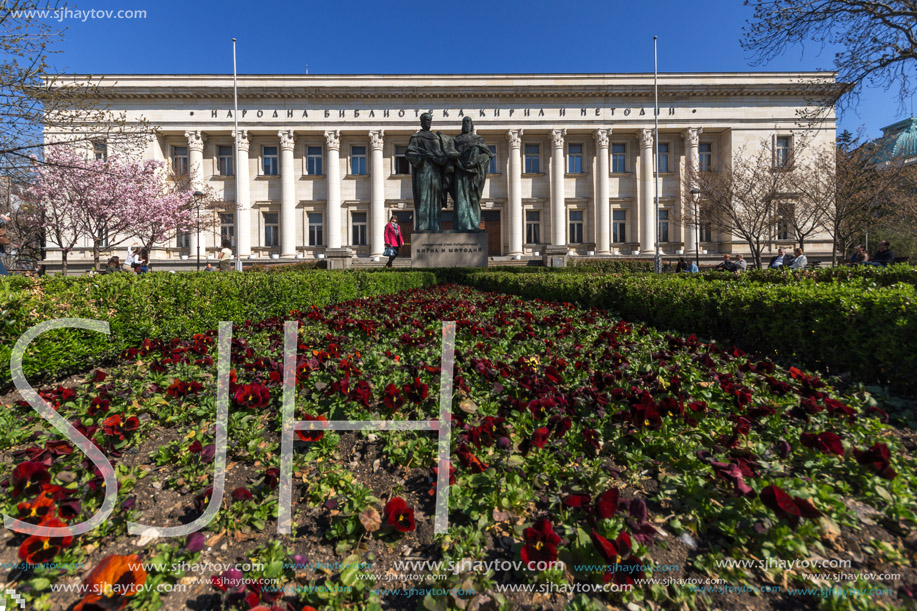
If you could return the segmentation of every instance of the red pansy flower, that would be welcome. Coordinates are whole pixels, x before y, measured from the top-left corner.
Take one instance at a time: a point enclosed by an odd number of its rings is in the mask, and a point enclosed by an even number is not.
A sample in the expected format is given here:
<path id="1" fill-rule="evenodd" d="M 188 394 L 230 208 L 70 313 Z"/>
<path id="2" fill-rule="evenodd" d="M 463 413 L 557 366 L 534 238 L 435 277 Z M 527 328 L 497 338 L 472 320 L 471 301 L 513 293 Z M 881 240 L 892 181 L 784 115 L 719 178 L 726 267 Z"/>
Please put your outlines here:
<path id="1" fill-rule="evenodd" d="M 393 411 L 398 409 L 403 406 L 405 401 L 401 394 L 401 390 L 394 384 L 390 383 L 386 386 L 383 398 L 383 402 L 386 408 Z"/>
<path id="2" fill-rule="evenodd" d="M 480 473 L 486 470 L 489 467 L 479 459 L 468 449 L 467 445 L 463 443 L 457 448 L 456 452 L 463 467 L 472 473 Z"/>
<path id="3" fill-rule="evenodd" d="M 840 438 L 837 434 L 830 432 L 823 432 L 818 434 L 810 433 L 802 433 L 800 436 L 800 443 L 804 446 L 827 454 L 844 455 L 844 449 Z"/>
<path id="4" fill-rule="evenodd" d="M 20 520 L 33 524 L 38 524 L 46 518 L 51 518 L 56 517 L 56 504 L 48 491 L 43 490 L 36 498 L 29 502 L 22 502 L 17 505 Z"/>
<path id="5" fill-rule="evenodd" d="M 771 485 L 764 488 L 759 495 L 763 504 L 774 511 L 778 516 L 784 518 L 790 525 L 794 530 L 802 517 L 813 519 L 823 515 L 809 501 L 796 497 L 792 497 L 776 485 Z"/>
<path id="6" fill-rule="evenodd" d="M 412 383 L 403 386 L 402 389 L 408 401 L 415 403 L 419 403 L 428 398 L 428 385 L 420 381 L 419 377 L 415 377 Z"/>
<path id="7" fill-rule="evenodd" d="M 36 494 L 42 489 L 42 484 L 46 484 L 50 483 L 51 476 L 44 465 L 40 463 L 32 461 L 28 461 L 19 465 L 13 469 L 10 480 L 13 486 L 12 494 L 14 498 L 23 493 L 30 494 Z"/>
<path id="8" fill-rule="evenodd" d="M 876 473 L 881 477 L 888 480 L 892 480 L 896 477 L 897 473 L 890 465 L 890 453 L 887 444 L 877 442 L 872 447 L 865 450 L 854 449 L 853 453 L 857 462 L 861 465 L 865 466 Z"/>
<path id="9" fill-rule="evenodd" d="M 264 408 L 268 405 L 270 398 L 270 392 L 268 388 L 260 384 L 254 383 L 240 386 L 236 391 L 234 397 L 235 401 L 238 406 L 250 409 Z"/>
<path id="10" fill-rule="evenodd" d="M 372 393 L 368 382 L 361 380 L 353 388 L 350 393 L 350 398 L 368 408 L 370 406 L 372 399 Z"/>
<path id="11" fill-rule="evenodd" d="M 449 485 L 454 485 L 456 482 L 456 475 L 457 469 L 452 465 L 450 460 L 448 468 L 449 478 Z M 432 488 L 427 493 L 432 496 L 436 494 L 437 485 L 439 470 L 439 466 L 434 466 L 433 471 L 435 476 Z"/>
<path id="12" fill-rule="evenodd" d="M 584 507 L 582 506 L 588 505 L 591 500 L 591 496 L 587 494 L 570 494 L 563 498 L 564 505 L 573 508 Z"/>
<path id="13" fill-rule="evenodd" d="M 316 442 L 322 439 L 325 430 L 317 429 L 311 430 L 295 430 L 296 434 L 299 439 L 306 442 Z M 308 414 L 304 414 L 303 420 L 308 421 L 327 421 L 326 416 L 320 415 L 314 417 Z"/>
<path id="14" fill-rule="evenodd" d="M 193 500 L 196 509 L 202 512 L 206 509 L 210 502 L 211 497 L 213 493 L 213 486 L 209 486 L 195 496 Z"/>
<path id="15" fill-rule="evenodd" d="M 73 539 L 72 535 L 61 537 L 48 537 L 31 535 L 20 545 L 18 553 L 20 560 L 29 564 L 41 564 L 49 562 L 64 548 L 69 546 Z M 39 526 L 54 528 L 66 527 L 65 523 L 54 517 L 46 516 L 39 524 Z"/>
<path id="16" fill-rule="evenodd" d="M 139 428 L 139 419 L 134 416 L 128 417 L 124 419 L 119 415 L 113 415 L 104 420 L 102 424 L 103 432 L 105 435 L 111 438 L 116 438 L 123 441 L 124 439 Z M 109 442 L 114 441 L 110 439 Z"/>
<path id="17" fill-rule="evenodd" d="M 619 491 L 615 488 L 611 488 L 597 497 L 595 503 L 595 514 L 600 519 L 608 519 L 612 517 L 617 510 L 619 497 Z"/>
<path id="18" fill-rule="evenodd" d="M 521 557 L 527 568 L 532 569 L 542 566 L 537 563 L 552 563 L 556 561 L 558 556 L 556 547 L 562 539 L 554 532 L 552 524 L 547 518 L 540 518 L 531 528 L 527 528 L 522 532 L 526 542 L 521 551 Z"/>
<path id="19" fill-rule="evenodd" d="M 87 414 L 92 417 L 98 413 L 107 411 L 110 406 L 110 401 L 107 397 L 100 395 L 94 398 L 93 398 L 88 409 Z"/>
<path id="20" fill-rule="evenodd" d="M 401 497 L 394 497 L 384 506 L 384 519 L 388 525 L 393 527 L 400 532 L 409 532 L 415 530 L 414 512 Z"/>
<path id="21" fill-rule="evenodd" d="M 248 489 L 244 487 L 237 487 L 231 494 L 232 498 L 236 501 L 243 501 L 252 499 L 253 497 L 252 493 Z"/>
<path id="22" fill-rule="evenodd" d="M 273 490 L 277 488 L 279 481 L 280 470 L 276 467 L 270 467 L 265 470 L 265 485 L 269 490 Z"/>
<path id="23" fill-rule="evenodd" d="M 539 448 L 543 448 L 547 442 L 549 437 L 550 432 L 547 427 L 540 427 L 534 431 L 530 440 L 531 444 Z"/>

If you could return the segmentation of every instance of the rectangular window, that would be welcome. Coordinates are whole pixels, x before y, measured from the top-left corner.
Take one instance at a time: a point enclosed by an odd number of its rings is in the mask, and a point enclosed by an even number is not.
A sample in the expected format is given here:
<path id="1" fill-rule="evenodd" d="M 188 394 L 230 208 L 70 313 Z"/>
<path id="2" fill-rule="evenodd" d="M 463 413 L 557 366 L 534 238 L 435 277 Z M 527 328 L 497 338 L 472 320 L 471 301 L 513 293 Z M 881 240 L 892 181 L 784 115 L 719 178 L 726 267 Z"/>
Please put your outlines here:
<path id="1" fill-rule="evenodd" d="M 778 203 L 775 226 L 775 235 L 777 240 L 789 240 L 792 235 L 791 223 L 793 214 L 792 204 L 786 203 Z"/>
<path id="2" fill-rule="evenodd" d="M 528 211 L 525 213 L 526 223 L 526 243 L 531 244 L 540 244 L 540 211 Z"/>
<path id="3" fill-rule="evenodd" d="M 584 216 L 584 212 L 581 210 L 571 210 L 569 213 L 569 243 L 574 244 L 578 244 L 583 242 Z"/>
<path id="4" fill-rule="evenodd" d="M 308 215 L 308 244 L 311 246 L 320 246 L 324 245 L 323 232 L 323 214 L 319 212 L 310 212 Z"/>
<path id="5" fill-rule="evenodd" d="M 217 166 L 218 174 L 222 176 L 233 176 L 233 153 L 232 146 L 225 146 L 221 145 L 217 147 Z"/>
<path id="6" fill-rule="evenodd" d="M 364 212 L 355 212 L 351 214 L 352 224 L 352 245 L 357 246 L 365 246 L 367 243 L 367 214 Z"/>
<path id="7" fill-rule="evenodd" d="M 274 146 L 262 146 L 262 175 L 267 176 L 275 176 L 279 175 L 279 170 L 278 147 Z"/>
<path id="8" fill-rule="evenodd" d="M 175 176 L 187 176 L 189 171 L 188 150 L 188 146 L 172 146 L 172 169 Z"/>
<path id="9" fill-rule="evenodd" d="M 659 241 L 662 243 L 666 243 L 670 241 L 669 236 L 669 210 L 663 209 L 658 210 L 659 230 Z"/>
<path id="10" fill-rule="evenodd" d="M 182 249 L 190 249 L 190 239 L 191 233 L 186 231 L 179 231 L 176 235 L 176 244 L 177 248 Z"/>
<path id="11" fill-rule="evenodd" d="M 93 149 L 94 159 L 98 161 L 103 161 L 107 159 L 107 144 L 102 141 L 93 141 Z"/>
<path id="12" fill-rule="evenodd" d="M 788 136 L 777 136 L 775 142 L 775 166 L 779 168 L 785 168 L 790 166 L 791 160 L 791 138 Z"/>
<path id="13" fill-rule="evenodd" d="M 699 238 L 700 242 L 713 242 L 713 229 L 712 224 L 709 220 L 704 220 L 704 214 L 700 212 Z"/>
<path id="14" fill-rule="evenodd" d="M 224 242 L 228 240 L 231 249 L 235 247 L 234 213 L 220 213 L 220 232 L 221 242 L 220 241 L 221 248 Z"/>
<path id="15" fill-rule="evenodd" d="M 626 143 L 613 143 L 611 147 L 612 163 L 612 173 L 626 173 Z"/>
<path id="16" fill-rule="evenodd" d="M 626 242 L 626 218 L 627 214 L 626 210 L 621 209 L 613 210 L 612 231 L 612 241 L 615 243 L 622 243 Z"/>
<path id="17" fill-rule="evenodd" d="M 323 175 L 323 150 L 321 146 L 306 146 L 306 174 L 312 176 L 319 176 Z"/>
<path id="18" fill-rule="evenodd" d="M 536 174 L 540 173 L 540 145 L 536 144 L 526 144 L 524 147 L 524 173 L 529 174 Z"/>
<path id="19" fill-rule="evenodd" d="M 489 149 L 493 156 L 491 159 L 488 169 L 488 174 L 498 174 L 497 165 L 497 149 L 496 145 L 488 145 L 488 149 Z"/>
<path id="20" fill-rule="evenodd" d="M 399 175 L 407 175 L 411 173 L 411 167 L 409 162 L 406 157 L 407 146 L 400 146 L 396 145 L 394 155 L 394 174 Z"/>
<path id="21" fill-rule="evenodd" d="M 568 174 L 583 174 L 583 144 L 568 144 Z"/>
<path id="22" fill-rule="evenodd" d="M 708 142 L 701 142 L 699 145 L 699 171 L 704 172 L 708 172 L 713 170 L 713 160 L 712 143 Z"/>
<path id="23" fill-rule="evenodd" d="M 351 175 L 366 175 L 367 171 L 366 168 L 366 146 L 351 146 Z"/>
<path id="24" fill-rule="evenodd" d="M 657 173 L 669 173 L 669 143 L 658 143 Z"/>
<path id="25" fill-rule="evenodd" d="M 264 246 L 269 247 L 277 247 L 279 244 L 279 226 L 278 213 L 274 212 L 270 213 L 263 213 L 264 229 Z"/>

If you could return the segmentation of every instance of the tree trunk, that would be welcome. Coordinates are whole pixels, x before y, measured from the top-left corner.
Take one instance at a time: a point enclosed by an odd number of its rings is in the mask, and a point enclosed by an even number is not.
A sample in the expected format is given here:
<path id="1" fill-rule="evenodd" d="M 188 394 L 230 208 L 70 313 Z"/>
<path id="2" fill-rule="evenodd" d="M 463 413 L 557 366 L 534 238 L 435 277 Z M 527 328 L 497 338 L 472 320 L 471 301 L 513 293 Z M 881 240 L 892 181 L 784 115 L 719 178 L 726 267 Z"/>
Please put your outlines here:
<path id="1" fill-rule="evenodd" d="M 62 251 L 62 275 L 66 277 L 68 270 L 68 249 L 64 248 Z"/>
<path id="2" fill-rule="evenodd" d="M 756 268 L 759 269 L 761 268 L 761 253 L 763 248 L 760 244 L 756 244 L 753 240 L 749 239 L 748 238 L 747 242 L 749 246 L 752 257 L 753 262 Z"/>
<path id="3" fill-rule="evenodd" d="M 93 238 L 93 270 L 97 271 L 99 270 L 100 252 L 100 247 L 101 241 Z"/>

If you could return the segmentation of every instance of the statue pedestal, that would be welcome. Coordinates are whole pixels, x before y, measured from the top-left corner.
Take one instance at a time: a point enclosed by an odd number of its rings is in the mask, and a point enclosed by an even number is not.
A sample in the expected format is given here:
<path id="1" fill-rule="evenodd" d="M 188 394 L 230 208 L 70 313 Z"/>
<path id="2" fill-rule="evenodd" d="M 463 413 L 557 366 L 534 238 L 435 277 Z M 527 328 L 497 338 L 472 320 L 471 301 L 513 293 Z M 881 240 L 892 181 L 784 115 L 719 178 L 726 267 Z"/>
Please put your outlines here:
<path id="1" fill-rule="evenodd" d="M 568 247 L 565 245 L 562 246 L 548 245 L 543 248 L 542 254 L 544 267 L 567 267 L 568 251 Z"/>
<path id="2" fill-rule="evenodd" d="M 415 268 L 451 267 L 487 267 L 488 257 L 488 236 L 486 232 L 472 233 L 446 232 L 444 233 L 412 233 L 411 238 L 411 265 Z"/>
<path id="3" fill-rule="evenodd" d="M 352 258 L 352 251 L 348 248 L 326 248 L 325 253 L 326 269 L 333 270 L 338 270 L 347 269 L 351 266 Z"/>

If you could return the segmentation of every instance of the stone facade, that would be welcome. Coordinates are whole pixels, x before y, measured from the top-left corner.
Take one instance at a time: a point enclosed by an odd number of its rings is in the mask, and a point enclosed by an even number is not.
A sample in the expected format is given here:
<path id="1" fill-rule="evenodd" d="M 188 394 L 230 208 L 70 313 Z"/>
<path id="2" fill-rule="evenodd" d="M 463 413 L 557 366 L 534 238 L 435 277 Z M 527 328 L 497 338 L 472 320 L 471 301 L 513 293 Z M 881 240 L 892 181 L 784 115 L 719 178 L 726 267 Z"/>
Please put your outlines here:
<path id="1" fill-rule="evenodd" d="M 540 256 L 547 246 L 566 246 L 571 255 L 625 255 L 653 253 L 655 246 L 655 190 L 658 183 L 662 250 L 666 255 L 695 250 L 695 230 L 684 225 L 684 177 L 691 166 L 716 167 L 736 152 L 780 136 L 811 138 L 815 143 L 830 147 L 836 138 L 834 113 L 813 124 L 801 125 L 799 117 L 813 99 L 837 88 L 832 73 L 708 73 L 659 75 L 659 176 L 654 177 L 653 75 L 451 75 L 243 76 L 238 79 L 239 117 L 233 117 L 233 77 L 224 75 L 111 75 L 104 78 L 100 87 L 105 104 L 131 121 L 147 120 L 156 134 L 143 153 L 146 158 L 165 160 L 188 172 L 192 189 L 208 188 L 224 203 L 221 229 L 215 221 L 199 235 L 180 236 L 157 249 L 152 258 L 171 259 L 200 252 L 210 256 L 220 247 L 221 234 L 234 240 L 233 250 L 244 257 L 314 258 L 328 249 L 349 248 L 355 257 L 382 256 L 383 225 L 393 213 L 409 231 L 413 205 L 410 173 L 402 154 L 424 111 L 434 112 L 433 129 L 457 135 L 464 115 L 473 117 L 476 130 L 496 152 L 483 193 L 482 220 L 489 237 L 489 256 Z M 732 236 L 705 233 L 700 247 L 711 253 L 745 250 Z M 815 251 L 831 246 L 817 236 L 807 243 Z M 774 246 L 792 244 L 775 238 Z M 51 245 L 49 259 L 59 258 Z"/>

